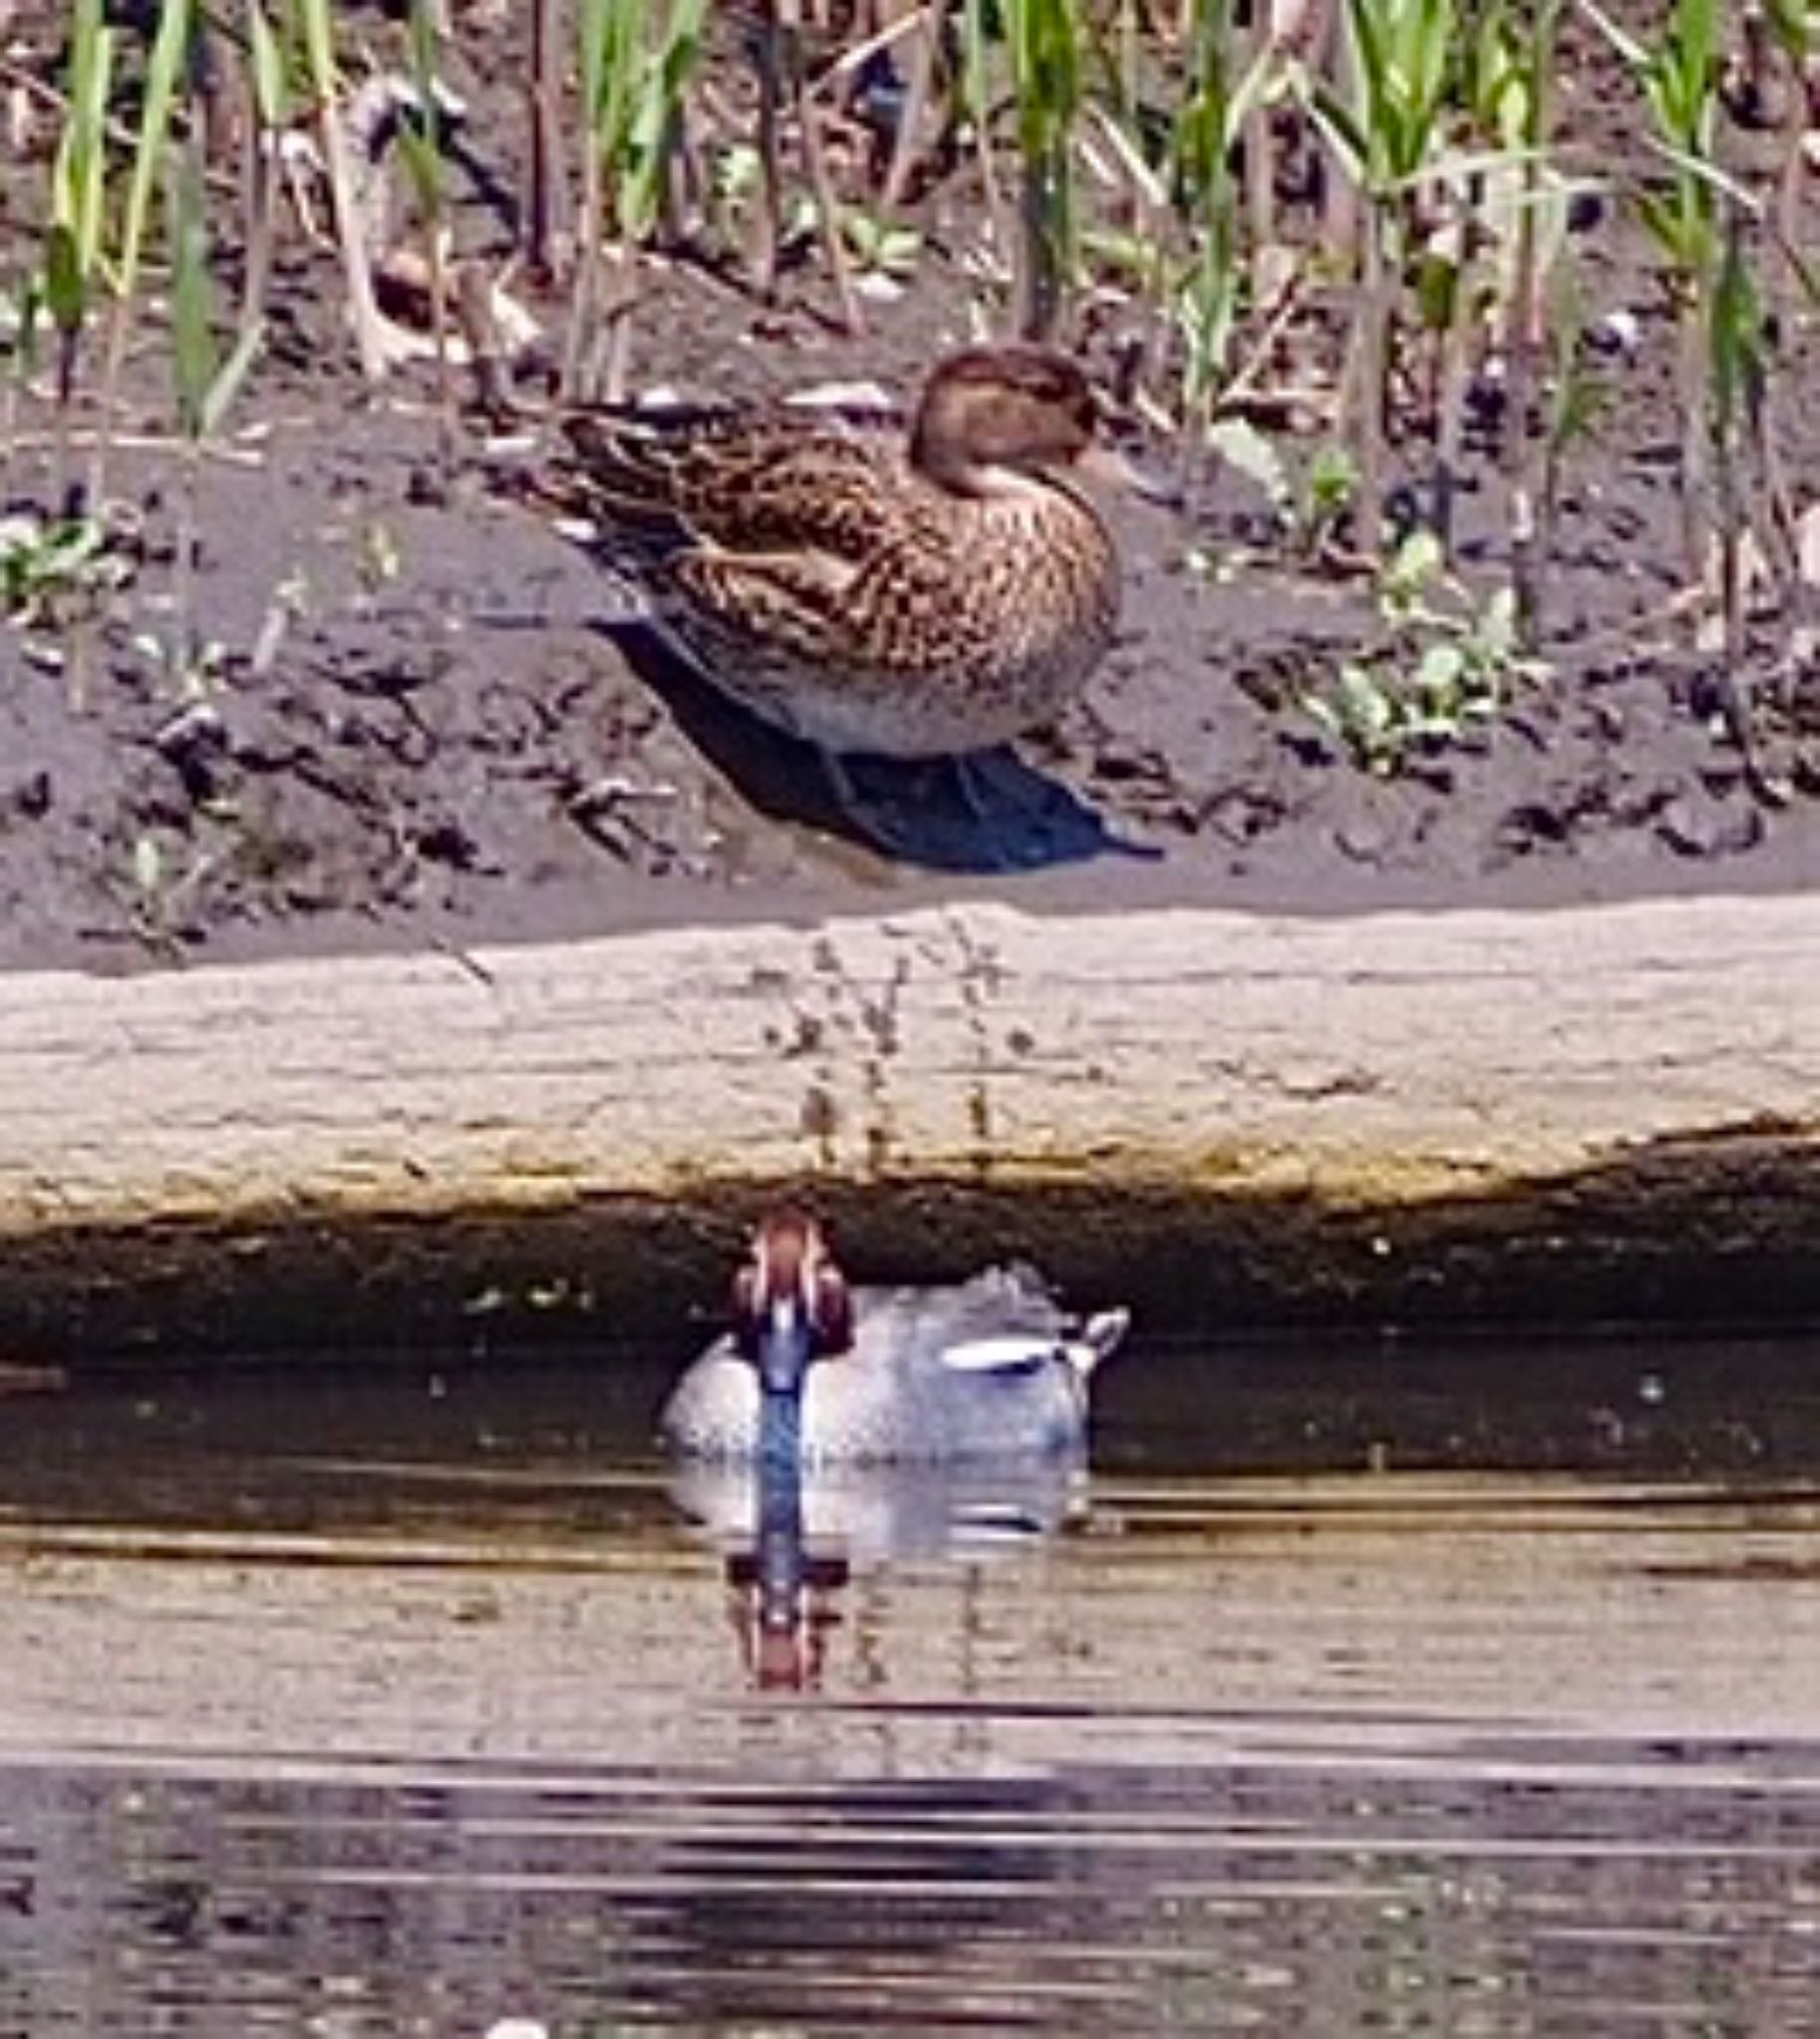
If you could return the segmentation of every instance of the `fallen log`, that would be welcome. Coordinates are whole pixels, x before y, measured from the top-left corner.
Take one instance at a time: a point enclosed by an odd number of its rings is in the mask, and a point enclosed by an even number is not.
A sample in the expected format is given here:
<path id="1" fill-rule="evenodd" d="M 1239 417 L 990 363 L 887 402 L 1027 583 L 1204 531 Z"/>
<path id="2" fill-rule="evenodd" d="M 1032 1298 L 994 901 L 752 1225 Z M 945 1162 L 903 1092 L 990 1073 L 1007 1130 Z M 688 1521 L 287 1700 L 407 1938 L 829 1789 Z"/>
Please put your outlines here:
<path id="1" fill-rule="evenodd" d="M 804 1194 L 830 1215 L 850 1262 L 879 1275 L 947 1275 L 992 1254 L 1025 1252 L 1082 1294 L 1126 1293 L 1163 1326 L 1814 1313 L 1820 1298 L 1820 898 L 1666 900 L 1547 913 L 1464 912 L 1302 920 L 1190 910 L 1046 919 L 986 903 L 808 925 L 717 925 L 578 943 L 194 969 L 118 979 L 51 972 L 0 978 L 0 1341 L 31 1351 L 130 1344 L 231 1346 L 414 1333 L 438 1338 L 659 1329 L 714 1294 L 743 1223 L 770 1194 Z"/>

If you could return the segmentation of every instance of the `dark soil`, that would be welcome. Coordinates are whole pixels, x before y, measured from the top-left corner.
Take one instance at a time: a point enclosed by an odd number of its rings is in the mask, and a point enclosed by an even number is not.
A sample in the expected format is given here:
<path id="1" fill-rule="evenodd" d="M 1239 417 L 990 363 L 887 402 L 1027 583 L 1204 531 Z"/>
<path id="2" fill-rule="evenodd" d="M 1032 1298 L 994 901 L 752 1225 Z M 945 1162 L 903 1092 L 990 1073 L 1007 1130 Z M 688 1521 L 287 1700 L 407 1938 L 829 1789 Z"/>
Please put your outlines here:
<path id="1" fill-rule="evenodd" d="M 1185 509 L 1117 508 L 1129 565 L 1125 632 L 1081 706 L 998 771 L 984 816 L 938 775 L 868 767 L 872 793 L 900 821 L 888 850 L 842 829 L 817 763 L 605 626 L 624 606 L 611 581 L 523 490 L 538 429 L 462 420 L 446 461 L 431 367 L 362 388 L 330 252 L 286 245 L 269 349 L 200 472 L 194 633 L 209 655 L 186 675 L 155 648 L 174 639 L 173 568 L 182 479 L 161 380 L 162 327 L 144 323 L 109 486 L 133 534 L 126 584 L 9 624 L 0 642 L 0 964 L 110 966 L 350 947 L 529 940 L 730 916 L 811 916 L 986 894 L 1043 911 L 1191 904 L 1307 911 L 1607 899 L 1670 891 L 1799 887 L 1820 879 L 1820 689 L 1779 614 L 1756 619 L 1749 668 L 1729 675 L 1697 638 L 1681 590 L 1673 319 L 1632 227 L 1607 206 L 1583 249 L 1589 331 L 1619 312 L 1637 320 L 1638 345 L 1608 365 L 1609 401 L 1595 435 L 1571 454 L 1548 588 L 1546 666 L 1484 727 L 1414 748 L 1387 774 L 1359 769 L 1302 702 L 1386 634 L 1367 582 L 1292 553 L 1254 484 L 1211 455 L 1152 442 L 1146 457 L 1181 474 Z M 654 265 L 635 323 L 634 382 L 713 396 L 863 377 L 907 393 L 932 355 L 976 331 L 966 253 L 978 229 L 964 177 L 937 181 L 914 209 L 927 243 L 909 290 L 842 335 L 813 259 L 790 271 L 775 305 L 688 261 Z M 509 187 L 524 144 L 516 29 L 479 9 L 458 83 L 473 101 L 468 155 Z M 1493 430 L 1472 446 L 1460 502 L 1462 571 L 1482 593 L 1505 575 L 1508 514 Z M 1820 367 L 1790 337 L 1777 389 L 1791 472 L 1812 473 L 1820 443 Z M 51 501 L 53 409 L 43 391 L 25 402 L 5 485 L 12 504 Z M 479 180 L 456 178 L 464 249 L 503 257 L 513 225 Z M 1082 347 L 1103 366 L 1118 349 L 1117 307 L 1087 320 Z M 1568 76 L 1567 114 L 1599 106 L 1597 77 Z M 529 300 L 559 345 L 562 304 Z M 1417 479 L 1428 456 L 1413 437 L 1402 454 Z M 79 396 L 79 443 L 97 421 Z"/>

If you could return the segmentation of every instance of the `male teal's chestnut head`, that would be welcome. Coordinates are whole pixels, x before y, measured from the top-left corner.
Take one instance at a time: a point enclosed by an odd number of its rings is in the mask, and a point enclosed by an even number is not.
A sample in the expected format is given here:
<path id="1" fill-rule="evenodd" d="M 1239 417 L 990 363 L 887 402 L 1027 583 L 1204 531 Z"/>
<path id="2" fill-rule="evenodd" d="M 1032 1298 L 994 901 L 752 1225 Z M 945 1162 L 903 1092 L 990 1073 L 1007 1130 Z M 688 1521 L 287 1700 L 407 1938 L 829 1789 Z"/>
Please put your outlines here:
<path id="1" fill-rule="evenodd" d="M 755 1231 L 749 1262 L 735 1277 L 733 1328 L 738 1349 L 756 1365 L 763 1388 L 770 1394 L 797 1394 L 810 1362 L 846 1352 L 852 1344 L 851 1304 L 845 1281 L 829 1252 L 817 1223 L 808 1215 L 788 1207 L 767 1214 Z"/>

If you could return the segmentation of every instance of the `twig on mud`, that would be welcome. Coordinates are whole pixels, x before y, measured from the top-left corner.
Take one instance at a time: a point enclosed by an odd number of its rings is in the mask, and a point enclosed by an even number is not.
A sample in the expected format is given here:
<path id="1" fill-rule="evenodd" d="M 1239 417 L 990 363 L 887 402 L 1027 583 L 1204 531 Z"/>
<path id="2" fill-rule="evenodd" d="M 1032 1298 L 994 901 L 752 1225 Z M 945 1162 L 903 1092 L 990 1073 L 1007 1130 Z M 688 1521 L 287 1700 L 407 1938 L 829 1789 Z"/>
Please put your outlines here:
<path id="1" fill-rule="evenodd" d="M 445 956 L 481 985 L 490 990 L 497 988 L 498 978 L 469 950 L 443 935 L 436 935 L 431 938 L 429 946 L 435 952 Z"/>
<path id="2" fill-rule="evenodd" d="M 184 443 L 178 435 L 112 431 L 105 435 L 99 430 L 72 429 L 66 440 L 72 450 L 93 451 L 105 440 L 108 447 L 175 457 Z M 238 448 L 211 442 L 204 448 L 203 458 L 231 465 L 257 469 L 266 466 L 268 456 L 262 451 Z M 29 432 L 18 435 L 12 443 L 22 451 L 52 451 L 61 442 L 59 433 Z"/>
<path id="3" fill-rule="evenodd" d="M 1282 337 L 1299 309 L 1304 272 L 1299 263 L 1284 279 L 1273 302 L 1266 310 L 1264 327 L 1243 363 L 1235 370 L 1215 404 L 1215 415 L 1242 412 L 1251 401 L 1266 401 L 1277 392 L 1264 392 L 1260 387 L 1264 371 Z"/>

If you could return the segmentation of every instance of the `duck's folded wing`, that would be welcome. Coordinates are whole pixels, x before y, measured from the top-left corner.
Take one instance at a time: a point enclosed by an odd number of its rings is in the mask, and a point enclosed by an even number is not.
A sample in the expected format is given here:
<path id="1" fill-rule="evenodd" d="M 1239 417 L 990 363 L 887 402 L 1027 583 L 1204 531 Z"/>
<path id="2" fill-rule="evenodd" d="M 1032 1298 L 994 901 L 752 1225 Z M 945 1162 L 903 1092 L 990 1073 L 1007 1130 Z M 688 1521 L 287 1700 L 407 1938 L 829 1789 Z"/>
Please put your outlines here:
<path id="1" fill-rule="evenodd" d="M 696 616 L 712 616 L 729 632 L 792 652 L 801 658 L 834 666 L 843 663 L 850 630 L 848 615 L 856 568 L 842 556 L 811 549 L 770 556 L 719 552 L 698 547 L 680 551 L 665 562 L 664 580 L 685 596 Z"/>
<path id="2" fill-rule="evenodd" d="M 770 556 L 808 551 L 850 561 L 869 557 L 888 541 L 896 522 L 886 468 L 878 445 L 860 434 L 848 437 L 802 420 L 661 410 L 578 413 L 565 424 L 586 495 L 598 515 L 622 530 L 725 553 Z"/>

